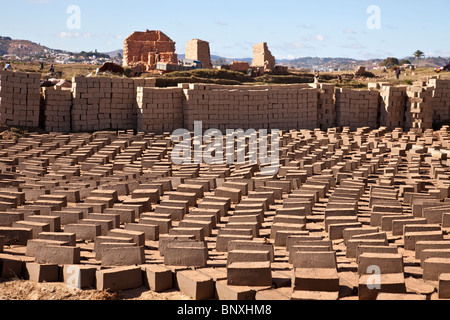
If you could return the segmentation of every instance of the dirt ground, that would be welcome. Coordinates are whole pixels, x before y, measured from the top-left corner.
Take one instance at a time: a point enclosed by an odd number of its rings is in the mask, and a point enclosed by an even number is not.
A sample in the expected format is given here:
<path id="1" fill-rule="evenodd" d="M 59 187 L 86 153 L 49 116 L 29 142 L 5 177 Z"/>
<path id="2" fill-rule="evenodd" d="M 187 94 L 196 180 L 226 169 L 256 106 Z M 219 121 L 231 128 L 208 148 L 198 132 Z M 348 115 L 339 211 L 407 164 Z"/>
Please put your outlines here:
<path id="1" fill-rule="evenodd" d="M 156 293 L 151 291 L 147 288 L 143 287 L 131 290 L 122 291 L 111 293 L 92 290 L 81 290 L 70 288 L 62 283 L 37 283 L 21 280 L 8 281 L 0 282 L 0 301 L 9 300 L 25 300 L 29 301 L 44 300 L 120 300 L 191 300 L 178 291 L 172 291 L 161 293 Z"/>

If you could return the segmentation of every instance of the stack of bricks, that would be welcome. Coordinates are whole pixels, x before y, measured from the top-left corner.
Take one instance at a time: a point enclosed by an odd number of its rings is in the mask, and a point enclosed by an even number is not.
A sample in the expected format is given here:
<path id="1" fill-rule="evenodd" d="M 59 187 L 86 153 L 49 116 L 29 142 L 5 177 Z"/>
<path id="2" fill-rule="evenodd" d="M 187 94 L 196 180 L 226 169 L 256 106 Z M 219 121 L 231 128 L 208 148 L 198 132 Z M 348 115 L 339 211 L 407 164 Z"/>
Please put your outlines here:
<path id="1" fill-rule="evenodd" d="M 64 89 L 60 87 L 56 86 L 49 88 L 45 88 L 43 91 L 45 102 L 44 108 L 45 116 L 45 130 L 48 132 L 54 132 L 69 133 L 71 129 L 71 117 L 72 97 L 72 93 L 70 89 Z"/>
<path id="2" fill-rule="evenodd" d="M 254 45 L 253 50 L 254 57 L 252 62 L 252 66 L 255 67 L 264 67 L 265 72 L 266 71 L 273 70 L 275 67 L 276 62 L 275 58 L 271 53 L 266 42 L 265 42 L 258 44 Z"/>
<path id="3" fill-rule="evenodd" d="M 379 92 L 376 90 L 362 90 L 340 89 L 336 89 L 336 99 L 337 125 L 342 127 L 347 126 L 354 130 L 359 127 L 369 127 L 374 128 L 378 126 L 379 122 L 378 118 L 379 106 Z"/>
<path id="4" fill-rule="evenodd" d="M 439 79 L 428 79 L 428 85 L 434 88 L 433 95 L 433 121 L 439 123 L 448 120 L 450 117 L 450 79 L 443 80 Z"/>
<path id="5" fill-rule="evenodd" d="M 212 69 L 211 57 L 210 52 L 210 47 L 208 42 L 199 39 L 195 39 L 188 42 L 186 46 L 186 50 L 185 59 L 191 59 L 197 61 L 201 61 L 204 69 Z"/>
<path id="6" fill-rule="evenodd" d="M 248 62 L 240 61 L 232 61 L 230 65 L 230 70 L 233 71 L 239 72 L 243 72 L 247 73 L 248 69 L 249 71 L 250 66 Z"/>
<path id="7" fill-rule="evenodd" d="M 407 87 L 407 111 L 406 122 L 405 124 L 407 128 L 422 129 L 428 129 L 432 128 L 433 122 L 432 101 L 433 87 L 424 87 L 417 84 L 413 86 Z"/>
<path id="8" fill-rule="evenodd" d="M 403 128 L 405 124 L 405 118 L 406 94 L 406 86 L 397 87 L 386 85 L 381 87 L 380 93 L 381 97 L 380 116 L 380 125 L 389 128 L 387 129 Z"/>
<path id="9" fill-rule="evenodd" d="M 184 97 L 182 88 L 157 88 L 137 87 L 138 119 L 138 131 L 151 132 L 159 134 L 166 132 L 170 132 L 183 127 L 183 101 Z"/>
<path id="10" fill-rule="evenodd" d="M 318 118 L 318 126 L 323 130 L 334 127 L 336 123 L 336 109 L 334 100 L 334 96 L 335 86 L 328 84 L 309 84 L 313 88 L 318 89 L 318 102 L 317 106 Z"/>
<path id="11" fill-rule="evenodd" d="M 11 126 L 18 126 L 35 128 L 39 126 L 40 118 L 40 74 L 36 73 L 8 72 L 0 71 L 0 105 L 1 123 Z"/>

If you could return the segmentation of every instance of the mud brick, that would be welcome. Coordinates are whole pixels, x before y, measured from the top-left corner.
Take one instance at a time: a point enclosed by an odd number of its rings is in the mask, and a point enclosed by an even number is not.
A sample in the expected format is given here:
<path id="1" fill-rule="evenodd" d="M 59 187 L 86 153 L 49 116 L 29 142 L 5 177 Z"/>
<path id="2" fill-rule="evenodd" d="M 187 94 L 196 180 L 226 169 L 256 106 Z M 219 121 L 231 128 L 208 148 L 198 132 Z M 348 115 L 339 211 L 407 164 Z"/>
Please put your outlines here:
<path id="1" fill-rule="evenodd" d="M 233 240 L 228 243 L 228 250 L 229 252 L 234 250 L 255 251 L 265 251 L 269 252 L 269 256 L 270 260 L 269 261 L 273 262 L 274 260 L 274 247 L 272 244 L 258 241 Z"/>
<path id="2" fill-rule="evenodd" d="M 203 241 L 205 240 L 204 229 L 202 228 L 183 228 L 175 227 L 177 228 L 172 228 L 169 233 L 169 235 L 189 235 L 194 236 L 197 241 Z"/>
<path id="3" fill-rule="evenodd" d="M 86 241 L 94 241 L 97 237 L 102 235 L 101 232 L 101 227 L 100 225 L 90 224 L 69 224 L 64 227 L 64 232 L 69 233 L 74 233 L 76 234 L 76 238 L 77 240 Z"/>
<path id="4" fill-rule="evenodd" d="M 116 207 L 113 208 L 107 209 L 106 209 L 104 213 L 107 214 L 118 214 L 120 217 L 120 223 L 134 223 L 136 219 L 136 211 L 133 209 L 126 209 L 124 208 L 120 209 Z"/>
<path id="5" fill-rule="evenodd" d="M 385 293 L 406 294 L 406 288 L 404 276 L 405 275 L 397 273 L 398 274 L 380 274 L 380 289 L 373 288 L 373 274 L 362 275 L 359 280 L 358 294 L 360 300 L 376 300 L 378 295 L 381 293 Z"/>
<path id="6" fill-rule="evenodd" d="M 140 224 L 128 223 L 126 224 L 125 225 L 125 230 L 130 230 L 134 231 L 143 232 L 145 235 L 145 239 L 151 241 L 158 241 L 159 239 L 159 233 L 160 235 L 159 227 L 158 225 L 146 224 Z"/>
<path id="7" fill-rule="evenodd" d="M 34 206 L 36 206 L 41 207 L 41 210 L 42 210 L 42 207 L 47 207 L 49 208 L 49 211 L 45 214 L 50 214 L 50 211 L 59 211 L 63 208 L 65 207 L 64 202 L 62 201 L 41 200 L 40 200 L 38 200 L 34 202 Z M 46 213 L 45 212 L 45 211 L 41 211 L 41 213 L 42 214 Z"/>
<path id="8" fill-rule="evenodd" d="M 290 300 L 311 301 L 329 301 L 338 300 L 339 294 L 339 292 L 333 292 L 313 291 L 309 291 L 297 290 L 292 293 Z"/>
<path id="9" fill-rule="evenodd" d="M 140 265 L 145 263 L 145 254 L 143 246 L 137 247 L 131 247 L 127 244 L 126 247 L 121 247 L 119 246 L 112 248 L 103 249 L 102 251 L 101 258 L 102 266 L 114 267 L 121 266 Z"/>
<path id="10" fill-rule="evenodd" d="M 220 234 L 217 236 L 216 247 L 216 251 L 219 252 L 228 252 L 229 247 L 229 243 L 236 240 L 245 240 L 250 241 L 254 240 L 252 235 L 234 234 Z"/>
<path id="11" fill-rule="evenodd" d="M 139 246 L 145 246 L 145 234 L 144 232 L 128 230 L 118 229 L 114 229 L 108 232 L 108 236 L 115 237 L 119 237 L 132 238 L 134 243 L 136 243 L 138 247 Z"/>
<path id="12" fill-rule="evenodd" d="M 57 264 L 61 265 L 68 264 L 80 264 L 80 254 L 81 252 L 79 247 L 60 246 L 48 245 L 44 245 L 38 247 L 35 254 L 36 262 L 40 264 Z"/>
<path id="13" fill-rule="evenodd" d="M 176 191 L 177 192 L 170 192 L 166 193 L 169 195 L 169 200 L 180 201 L 187 201 L 189 207 L 193 207 L 196 206 L 197 202 L 197 197 L 195 193 L 184 193 Z"/>
<path id="14" fill-rule="evenodd" d="M 350 228 L 362 228 L 362 224 L 358 222 L 359 223 L 351 223 L 337 224 L 333 224 L 329 226 L 329 236 L 330 240 L 336 240 L 343 239 L 343 233 L 345 229 Z"/>
<path id="15" fill-rule="evenodd" d="M 8 254 L 4 254 L 0 253 L 0 278 L 5 279 L 22 278 L 24 266 L 24 258 Z M 35 259 L 31 258 L 32 260 L 27 262 L 31 262 Z"/>
<path id="16" fill-rule="evenodd" d="M 242 197 L 242 193 L 241 189 L 220 187 L 215 189 L 215 196 L 218 197 L 225 198 L 229 198 L 233 204 L 234 202 L 235 204 L 240 203 Z"/>
<path id="17" fill-rule="evenodd" d="M 25 267 L 26 269 L 26 274 L 25 278 L 29 279 L 31 281 L 40 283 L 43 282 L 59 282 L 59 268 L 57 264 L 41 264 L 32 262 L 28 262 Z"/>
<path id="18" fill-rule="evenodd" d="M 359 244 L 356 250 L 356 258 L 357 264 L 359 261 L 359 256 L 363 254 L 363 253 L 384 254 L 399 254 L 398 249 L 397 247 L 387 246 L 382 245 L 382 246 L 371 245 Z"/>
<path id="19" fill-rule="evenodd" d="M 216 281 L 216 296 L 218 300 L 225 301 L 238 301 L 255 300 L 256 291 L 250 287 L 246 286 L 231 286 L 227 284 L 227 280 Z"/>
<path id="20" fill-rule="evenodd" d="M 176 241 L 168 244 L 165 250 L 164 259 L 164 264 L 172 266 L 195 267 L 201 268 L 207 266 L 208 256 L 208 249 L 203 242 L 191 242 L 193 241 L 185 242 Z"/>
<path id="21" fill-rule="evenodd" d="M 407 219 L 393 220 L 392 225 L 392 232 L 394 236 L 404 235 L 404 226 L 409 225 L 418 225 L 425 224 L 427 223 L 425 218 L 419 218 L 417 219 Z"/>
<path id="22" fill-rule="evenodd" d="M 235 181 L 228 181 L 224 183 L 223 183 L 221 187 L 219 188 L 230 189 L 239 189 L 241 192 L 241 196 L 248 196 L 249 191 L 249 187 L 248 183 L 241 182 Z"/>
<path id="23" fill-rule="evenodd" d="M 228 222 L 227 225 L 227 229 L 248 229 L 252 230 L 252 235 L 254 238 L 258 238 L 260 234 L 260 230 L 259 232 L 260 227 L 260 223 L 258 222 Z"/>
<path id="24" fill-rule="evenodd" d="M 159 189 L 135 189 L 131 194 L 132 198 L 135 199 L 140 199 L 149 198 L 151 203 L 155 204 L 159 203 L 160 199 L 160 193 Z M 147 212 L 149 211 L 144 211 Z"/>
<path id="25" fill-rule="evenodd" d="M 178 185 L 176 191 L 182 193 L 193 193 L 195 194 L 197 199 L 205 197 L 204 196 L 204 189 L 202 185 L 188 184 L 181 184 L 179 185 Z"/>
<path id="26" fill-rule="evenodd" d="M 268 251 L 245 250 L 234 250 L 230 251 L 229 249 L 228 254 L 227 261 L 227 265 L 230 265 L 231 263 L 242 262 L 260 262 L 271 261 L 270 256 L 270 252 Z"/>
<path id="27" fill-rule="evenodd" d="M 450 299 L 450 274 L 446 273 L 439 275 L 439 285 L 438 287 L 439 299 Z"/>
<path id="28" fill-rule="evenodd" d="M 422 210 L 423 214 L 423 216 L 427 221 L 427 223 L 432 224 L 442 224 L 443 220 L 444 214 L 449 214 L 450 212 L 450 207 L 433 207 L 429 208 L 426 208 Z"/>
<path id="29" fill-rule="evenodd" d="M 261 228 L 262 226 L 261 215 L 259 214 L 255 214 L 257 215 L 235 215 L 231 216 L 228 220 L 228 223 L 241 223 L 249 222 L 256 223 L 258 224 L 258 228 Z"/>
<path id="30" fill-rule="evenodd" d="M 168 207 L 183 208 L 183 215 L 188 214 L 189 212 L 189 201 L 185 200 L 187 201 L 167 200 L 163 200 L 160 202 L 160 206 L 164 207 Z"/>
<path id="31" fill-rule="evenodd" d="M 203 202 L 213 202 L 226 203 L 225 211 L 227 211 L 228 212 L 231 208 L 231 198 L 227 197 L 205 196 L 207 197 L 204 197 Z"/>
<path id="32" fill-rule="evenodd" d="M 330 217 L 340 217 L 345 216 L 343 217 L 353 216 L 357 216 L 357 211 L 352 208 L 348 208 L 330 209 L 326 208 L 328 209 L 325 209 L 325 219 L 326 219 Z"/>
<path id="33" fill-rule="evenodd" d="M 190 297 L 194 300 L 206 300 L 213 299 L 215 294 L 214 289 L 214 280 L 205 274 L 195 270 L 183 270 L 185 271 L 180 271 L 176 274 L 178 286 L 181 292 L 186 295 Z"/>
<path id="34" fill-rule="evenodd" d="M 68 243 L 68 245 L 73 247 L 76 246 L 76 235 L 75 233 L 61 232 L 43 232 L 39 234 L 37 239 L 48 240 L 66 242 Z"/>
<path id="35" fill-rule="evenodd" d="M 61 225 L 74 224 L 78 223 L 82 218 L 83 220 L 83 212 L 79 210 L 76 210 L 72 211 L 69 210 L 65 211 L 54 211 L 50 214 L 53 216 L 59 217 Z"/>
<path id="36" fill-rule="evenodd" d="M 402 213 L 398 213 L 392 214 L 394 213 L 376 212 L 372 212 L 371 215 L 371 220 L 370 225 L 373 227 L 381 227 L 382 223 L 382 219 L 386 217 L 389 217 L 394 219 L 396 217 L 400 217 L 398 218 L 402 219 L 403 215 Z"/>
<path id="37" fill-rule="evenodd" d="M 50 228 L 49 232 L 57 232 L 61 231 L 61 220 L 59 216 L 41 216 L 37 215 L 39 216 L 30 216 L 25 219 L 27 221 L 38 222 L 42 223 L 49 224 Z"/>
<path id="38" fill-rule="evenodd" d="M 165 251 L 170 243 L 178 241 L 190 241 L 197 242 L 194 235 L 161 235 L 159 240 L 159 244 L 158 248 L 161 256 L 165 256 Z"/>
<path id="39" fill-rule="evenodd" d="M 208 221 L 196 220 L 187 220 L 185 219 L 179 223 L 178 227 L 183 228 L 198 228 L 198 227 L 202 228 L 205 235 L 205 237 L 210 237 L 212 233 L 212 222 Z"/>
<path id="40" fill-rule="evenodd" d="M 278 247 L 285 247 L 287 242 L 287 238 L 290 236 L 296 236 L 294 235 L 304 236 L 308 236 L 310 232 L 306 231 L 300 231 L 282 230 L 278 230 L 275 235 L 275 238 L 274 245 Z"/>
<path id="41" fill-rule="evenodd" d="M 0 227 L 0 236 L 4 236 L 4 245 L 19 245 L 26 246 L 28 240 L 33 239 L 33 230 L 30 228 L 24 228 L 4 227 Z"/>
<path id="42" fill-rule="evenodd" d="M 5 227 L 10 227 L 12 226 L 14 222 L 24 220 L 24 215 L 23 213 L 7 212 L 0 212 L 0 226 Z"/>
<path id="43" fill-rule="evenodd" d="M 152 209 L 151 201 L 150 198 L 134 198 L 130 199 L 127 199 L 123 201 L 123 206 L 121 207 L 124 207 L 128 205 L 139 206 L 141 207 L 139 214 L 139 215 L 145 212 L 150 212 Z"/>
<path id="44" fill-rule="evenodd" d="M 83 219 L 79 221 L 78 224 L 95 225 L 99 225 L 101 228 L 101 234 L 102 236 L 106 236 L 109 230 L 113 229 L 113 221 L 111 220 L 106 220 L 88 219 Z"/>
<path id="45" fill-rule="evenodd" d="M 326 269 L 336 269 L 337 265 L 335 252 L 293 252 L 292 257 L 292 263 L 295 268 L 304 269 L 308 269 L 312 268 L 315 269 L 319 268 Z"/>
<path id="46" fill-rule="evenodd" d="M 111 221 L 112 223 L 112 228 L 119 228 L 121 224 L 120 221 L 120 215 L 118 214 L 112 214 L 102 213 L 100 214 L 90 213 L 86 215 L 86 219 L 105 221 Z"/>
<path id="47" fill-rule="evenodd" d="M 388 244 L 387 239 L 350 239 L 347 243 L 346 257 L 349 258 L 357 258 L 357 251 L 359 246 L 388 246 Z"/>
<path id="48" fill-rule="evenodd" d="M 28 240 L 26 251 L 26 256 L 33 257 L 35 257 L 37 249 L 42 246 L 50 245 L 55 246 L 69 246 L 68 242 L 38 239 L 34 239 L 32 240 Z"/>
<path id="49" fill-rule="evenodd" d="M 227 273 L 228 277 L 227 282 L 228 285 L 239 286 L 272 286 L 272 281 L 271 264 L 268 260 L 268 262 L 248 262 L 240 263 L 238 262 L 230 264 L 227 268 Z"/>
<path id="50" fill-rule="evenodd" d="M 111 245 L 114 244 L 130 244 L 134 246 L 138 245 L 134 242 L 132 237 L 118 237 L 104 236 L 100 236 L 96 238 L 94 246 L 94 251 L 98 252 L 97 253 L 101 251 L 99 249 L 103 243 L 107 243 Z M 98 259 L 99 260 L 102 258 Z"/>
<path id="51" fill-rule="evenodd" d="M 172 222 L 170 219 L 152 218 L 154 217 L 150 218 L 144 217 L 146 218 L 142 218 L 139 220 L 139 224 L 148 225 L 154 225 L 158 226 L 159 232 L 159 234 L 168 234 L 170 230 L 172 227 Z"/>
<path id="52" fill-rule="evenodd" d="M 442 241 L 443 239 L 443 235 L 442 231 L 425 231 L 419 232 L 421 231 L 417 232 L 406 232 L 404 238 L 405 246 L 405 250 L 410 250 L 415 251 L 415 246 L 418 241 Z"/>
<path id="53" fill-rule="evenodd" d="M 282 223 L 274 223 L 271 228 L 271 239 L 275 239 L 278 231 L 294 231 L 292 232 L 301 231 L 306 231 L 306 225 L 294 225 Z"/>
<path id="54" fill-rule="evenodd" d="M 104 212 L 103 206 L 106 208 L 111 208 L 114 206 L 114 202 L 113 198 L 109 197 L 89 197 L 85 199 L 84 198 L 84 203 L 90 205 L 94 207 L 94 211 L 98 213 L 99 212 Z"/>
<path id="55" fill-rule="evenodd" d="M 52 192 L 52 194 L 57 195 L 62 195 L 66 196 L 68 202 L 77 203 L 78 203 L 81 201 L 80 192 L 79 190 L 56 190 Z"/>
<path id="56" fill-rule="evenodd" d="M 275 181 L 275 180 L 273 181 L 268 181 L 266 184 L 267 187 L 280 188 L 282 189 L 282 192 L 287 194 L 291 193 L 294 187 L 293 188 L 293 184 L 291 180 L 287 180 L 285 181 L 281 180 Z"/>
<path id="57" fill-rule="evenodd" d="M 185 215 L 185 208 L 179 207 L 171 207 L 157 206 L 155 209 L 155 213 L 160 213 L 164 214 L 166 213 L 170 214 L 171 218 L 171 220 L 176 221 L 182 221 Z"/>
<path id="58" fill-rule="evenodd" d="M 416 242 L 415 248 L 416 256 L 415 254 L 416 259 L 421 259 L 422 253 L 423 250 L 434 249 L 450 249 L 450 242 L 449 240 L 446 240 L 442 241 L 420 241 Z"/>
<path id="59" fill-rule="evenodd" d="M 438 281 L 441 274 L 445 274 L 450 273 L 450 259 L 448 258 L 429 258 L 424 261 L 423 266 L 423 279 L 426 281 Z"/>
<path id="60" fill-rule="evenodd" d="M 125 290 L 137 288 L 143 286 L 143 281 L 142 272 L 140 267 L 117 267 L 110 269 L 100 270 L 96 272 L 96 286 L 97 290 L 101 291 L 108 290 L 114 291 L 121 290 Z"/>
<path id="61" fill-rule="evenodd" d="M 371 266 L 376 266 L 380 268 L 381 274 L 403 274 L 404 270 L 403 257 L 401 254 L 388 254 L 368 253 L 364 253 L 359 256 L 358 265 L 358 274 L 363 275 L 369 274 L 373 274 L 370 269 Z"/>
<path id="62" fill-rule="evenodd" d="M 261 207 L 262 211 L 266 211 L 270 210 L 270 206 L 267 198 L 257 199 L 259 198 L 250 198 L 252 199 L 246 198 L 248 199 L 242 199 L 240 203 L 236 205 L 236 209 L 238 210 L 247 209 L 255 209 Z"/>
<path id="63" fill-rule="evenodd" d="M 53 201 L 61 203 L 62 208 L 67 206 L 67 196 L 63 195 L 50 194 L 48 195 L 43 195 L 39 196 L 38 200 L 42 200 Z"/>
<path id="64" fill-rule="evenodd" d="M 305 219 L 307 215 L 307 211 L 305 207 L 299 207 L 295 208 L 280 208 L 276 210 L 276 215 L 292 216 L 305 217 Z"/>
<path id="65" fill-rule="evenodd" d="M 90 197 L 108 198 L 112 198 L 113 202 L 115 203 L 119 202 L 118 193 L 116 190 L 106 190 L 103 189 L 99 190 L 95 190 L 91 192 Z"/>
<path id="66" fill-rule="evenodd" d="M 339 292 L 339 277 L 336 269 L 326 269 L 304 268 L 296 268 L 294 274 L 294 278 L 295 278 L 293 287 L 295 291 L 308 291 L 331 292 Z"/>
<path id="67" fill-rule="evenodd" d="M 414 219 L 414 216 L 410 215 L 404 215 L 400 216 L 397 215 L 393 216 L 383 216 L 381 219 L 381 230 L 384 231 L 393 231 L 393 221 L 396 220 L 409 220 Z"/>
<path id="68" fill-rule="evenodd" d="M 358 217 L 356 216 L 347 216 L 349 217 L 343 216 L 339 216 L 341 217 L 329 217 L 325 219 L 325 230 L 328 230 L 329 232 L 329 226 L 332 225 L 339 224 L 354 223 L 358 223 Z"/>
<path id="69" fill-rule="evenodd" d="M 173 276 L 172 271 L 160 265 L 146 265 L 142 267 L 142 268 L 145 273 L 146 277 L 146 284 L 152 291 L 157 292 L 163 292 L 171 289 L 174 287 Z"/>
<path id="70" fill-rule="evenodd" d="M 63 280 L 66 285 L 73 288 L 82 289 L 92 289 L 96 287 L 96 272 L 99 268 L 95 266 L 71 265 L 64 265 L 63 270 Z"/>
<path id="71" fill-rule="evenodd" d="M 4 236 L 0 236 L 0 253 L 2 253 L 4 249 L 4 244 L 5 238 Z"/>

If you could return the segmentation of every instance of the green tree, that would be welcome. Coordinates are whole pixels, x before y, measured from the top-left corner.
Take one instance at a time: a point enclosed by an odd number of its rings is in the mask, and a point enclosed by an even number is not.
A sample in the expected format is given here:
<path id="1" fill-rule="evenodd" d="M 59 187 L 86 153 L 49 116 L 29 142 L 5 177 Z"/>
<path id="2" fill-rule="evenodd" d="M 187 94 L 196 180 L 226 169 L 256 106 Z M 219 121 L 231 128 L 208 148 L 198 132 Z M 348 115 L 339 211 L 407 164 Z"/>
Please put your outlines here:
<path id="1" fill-rule="evenodd" d="M 418 66 L 419 66 L 420 62 L 420 59 L 424 58 L 425 56 L 424 52 L 423 52 L 419 50 L 418 50 L 412 55 L 416 58 Z"/>
<path id="2" fill-rule="evenodd" d="M 389 68 L 400 65 L 400 62 L 397 58 L 393 57 L 388 57 L 388 58 L 384 60 L 379 64 L 382 66 Z"/>

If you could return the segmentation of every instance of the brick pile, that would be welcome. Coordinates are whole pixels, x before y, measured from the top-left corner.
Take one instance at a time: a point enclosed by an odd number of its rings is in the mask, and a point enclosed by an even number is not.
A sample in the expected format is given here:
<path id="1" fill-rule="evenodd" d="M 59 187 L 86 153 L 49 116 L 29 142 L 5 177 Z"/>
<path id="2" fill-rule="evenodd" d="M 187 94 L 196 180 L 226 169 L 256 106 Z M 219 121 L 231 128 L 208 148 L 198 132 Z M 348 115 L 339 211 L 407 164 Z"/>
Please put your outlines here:
<path id="1" fill-rule="evenodd" d="M 71 89 L 65 89 L 56 86 L 51 88 L 44 88 L 43 93 L 45 101 L 44 107 L 45 121 L 45 128 L 47 132 L 56 132 L 69 133 L 71 130 L 71 116 L 72 98 L 72 94 Z"/>
<path id="2" fill-rule="evenodd" d="M 204 69 L 212 69 L 211 57 L 210 52 L 209 42 L 197 39 L 194 39 L 188 42 L 187 41 L 185 59 L 191 59 L 197 61 L 202 61 Z"/>
<path id="3" fill-rule="evenodd" d="M 432 99 L 433 92 L 432 87 L 424 87 L 416 84 L 412 86 L 407 87 L 407 100 L 406 121 L 405 125 L 407 128 L 426 129 L 431 129 L 433 124 Z"/>
<path id="4" fill-rule="evenodd" d="M 243 72 L 247 73 L 250 67 L 250 65 L 248 62 L 240 61 L 232 61 L 230 65 L 230 70 L 232 71 Z"/>
<path id="5" fill-rule="evenodd" d="M 264 43 L 255 44 L 253 48 L 253 57 L 252 66 L 255 67 L 263 67 L 265 71 L 273 70 L 275 67 L 276 62 L 275 58 L 271 53 L 266 42 L 262 42 Z"/>
<path id="6" fill-rule="evenodd" d="M 450 80 L 446 79 L 447 80 L 435 79 L 428 79 L 428 86 L 432 86 L 434 90 L 433 93 L 433 121 L 438 123 L 450 119 Z"/>
<path id="7" fill-rule="evenodd" d="M 8 72 L 0 71 L 0 106 L 1 122 L 10 126 L 19 126 L 36 128 L 39 127 L 40 117 L 40 74 L 34 73 Z"/>
<path id="8" fill-rule="evenodd" d="M 379 123 L 378 117 L 379 103 L 379 92 L 376 90 L 354 90 L 341 88 L 336 90 L 336 111 L 337 125 L 343 127 L 347 126 L 354 130 L 359 127 L 367 127 L 376 128 Z"/>
<path id="9" fill-rule="evenodd" d="M 182 88 L 159 88 L 137 87 L 138 123 L 138 131 L 153 132 L 160 134 L 166 132 L 170 132 L 183 127 L 183 101 L 184 97 Z"/>
<path id="10" fill-rule="evenodd" d="M 336 123 L 336 111 L 334 97 L 335 86 L 328 84 L 310 84 L 311 87 L 318 89 L 318 103 L 317 107 L 318 119 L 318 126 L 323 130 L 334 127 Z"/>
<path id="11" fill-rule="evenodd" d="M 386 85 L 381 87 L 380 92 L 381 99 L 380 114 L 380 125 L 389 128 L 387 129 L 403 128 L 405 124 L 405 117 L 406 95 L 406 87 L 404 86 L 397 87 L 391 86 Z"/>

